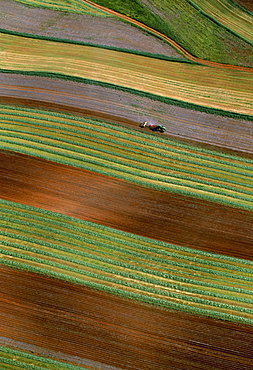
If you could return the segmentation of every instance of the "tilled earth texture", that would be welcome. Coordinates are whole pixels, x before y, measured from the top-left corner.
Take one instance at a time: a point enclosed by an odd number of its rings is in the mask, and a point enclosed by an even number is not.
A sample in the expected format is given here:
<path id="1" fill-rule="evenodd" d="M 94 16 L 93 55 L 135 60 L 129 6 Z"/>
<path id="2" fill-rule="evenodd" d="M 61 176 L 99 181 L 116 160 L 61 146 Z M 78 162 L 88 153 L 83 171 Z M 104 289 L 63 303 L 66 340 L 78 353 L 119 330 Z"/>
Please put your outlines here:
<path id="1" fill-rule="evenodd" d="M 0 326 L 0 369 L 59 370 L 210 370 L 251 370 L 253 357 L 253 119 L 250 29 L 253 24 L 251 1 L 236 0 L 232 3 L 228 0 L 204 2 L 183 0 L 172 10 L 166 1 L 121 2 L 69 0 L 48 1 L 32 0 L 12 1 L 0 0 Z M 165 126 L 166 130 L 163 134 L 139 126 L 144 121 Z M 220 9 L 227 9 L 220 19 Z"/>

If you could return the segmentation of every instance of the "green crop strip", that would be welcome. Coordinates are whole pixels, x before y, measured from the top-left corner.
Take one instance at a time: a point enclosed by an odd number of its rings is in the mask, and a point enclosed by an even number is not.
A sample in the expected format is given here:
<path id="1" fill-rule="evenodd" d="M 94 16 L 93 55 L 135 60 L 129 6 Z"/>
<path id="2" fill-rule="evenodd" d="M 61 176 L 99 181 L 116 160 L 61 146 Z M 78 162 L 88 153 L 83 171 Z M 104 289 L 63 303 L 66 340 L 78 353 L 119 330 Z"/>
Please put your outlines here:
<path id="1" fill-rule="evenodd" d="M 165 97 L 137 90 L 131 88 L 118 86 L 110 83 L 93 80 L 80 77 L 72 76 L 60 73 L 33 71 L 12 70 L 8 69 L 0 68 L 0 73 L 17 74 L 33 76 L 52 78 L 76 82 L 86 84 L 95 85 L 107 88 L 126 92 L 134 95 L 148 98 L 152 100 L 159 101 L 171 105 L 175 105 L 183 108 L 190 109 L 211 114 L 234 118 L 234 119 L 253 120 L 253 115 L 243 114 L 205 106 L 191 103 L 184 101 L 179 100 Z"/>
<path id="2" fill-rule="evenodd" d="M 29 353 L 5 347 L 0 347 L 0 357 L 1 369 L 15 369 L 38 370 L 44 370 L 48 369 L 53 370 L 85 370 L 85 368 L 65 363 L 47 358 L 39 356 L 34 355 Z"/>
<path id="3" fill-rule="evenodd" d="M 2 116 L 0 129 L 1 133 L 0 140 L 2 144 L 2 149 L 11 150 L 75 166 L 140 184 L 146 186 L 150 186 L 160 189 L 187 194 L 198 197 L 232 205 L 251 209 L 252 191 L 252 169 L 253 162 L 249 160 L 245 161 L 234 156 L 219 156 L 217 152 L 205 151 L 199 152 L 197 147 L 189 146 L 178 147 L 176 142 L 161 140 L 162 147 L 158 144 L 153 144 L 152 140 L 146 140 L 143 146 L 143 139 L 149 135 L 134 132 L 128 129 L 121 129 L 102 122 L 82 119 L 78 121 L 69 116 L 62 117 L 48 114 L 44 111 L 35 111 L 33 117 L 31 109 L 29 112 L 2 106 L 0 117 Z M 109 133 L 116 133 L 118 140 L 112 139 L 109 143 L 106 139 Z M 123 144 L 128 141 L 132 142 L 131 149 Z M 140 147 L 134 154 L 132 149 L 136 149 Z"/>
<path id="4" fill-rule="evenodd" d="M 0 204 L 1 214 L 1 263 L 6 265 L 41 273 L 88 286 L 111 293 L 169 308 L 174 308 L 220 318 L 252 324 L 253 315 L 252 304 L 252 262 L 190 249 L 148 239 L 119 231 L 103 226 L 35 208 L 1 200 Z M 181 269 L 186 273 L 181 275 Z"/>

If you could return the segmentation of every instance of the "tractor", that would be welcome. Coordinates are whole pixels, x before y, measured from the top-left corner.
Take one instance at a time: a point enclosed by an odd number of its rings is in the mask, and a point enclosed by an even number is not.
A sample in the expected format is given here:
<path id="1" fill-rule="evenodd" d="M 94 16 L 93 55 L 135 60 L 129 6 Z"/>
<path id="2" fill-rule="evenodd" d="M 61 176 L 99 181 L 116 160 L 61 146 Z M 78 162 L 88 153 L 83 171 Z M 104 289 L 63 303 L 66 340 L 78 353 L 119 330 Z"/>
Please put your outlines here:
<path id="1" fill-rule="evenodd" d="M 141 129 L 142 128 L 147 127 L 151 130 L 154 131 L 158 131 L 162 133 L 167 129 L 163 126 L 159 124 L 160 125 L 154 125 L 148 124 L 148 122 L 146 121 L 140 124 Z"/>

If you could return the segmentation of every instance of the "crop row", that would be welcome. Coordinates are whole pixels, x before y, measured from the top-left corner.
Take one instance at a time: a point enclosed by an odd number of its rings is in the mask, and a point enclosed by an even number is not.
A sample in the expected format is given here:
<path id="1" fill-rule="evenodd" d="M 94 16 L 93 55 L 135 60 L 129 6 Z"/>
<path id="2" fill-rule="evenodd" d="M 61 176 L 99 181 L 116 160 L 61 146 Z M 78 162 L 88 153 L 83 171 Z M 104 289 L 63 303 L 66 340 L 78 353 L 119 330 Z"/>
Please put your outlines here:
<path id="1" fill-rule="evenodd" d="M 12 370 L 15 369 L 38 370 L 45 370 L 50 368 L 50 370 L 85 370 L 85 368 L 50 359 L 28 353 L 21 351 L 12 349 L 5 347 L 0 347 L 0 357 L 1 369 L 8 369 Z"/>
<path id="2" fill-rule="evenodd" d="M 253 314 L 252 305 L 252 284 L 253 280 L 252 267 L 252 262 L 213 254 L 176 246 L 166 243 L 126 233 L 92 223 L 75 219 L 70 217 L 6 201 L 1 201 L 1 249 L 1 263 L 18 268 L 26 269 L 109 292 L 161 306 L 183 310 L 226 319 L 252 323 Z"/>
<path id="3" fill-rule="evenodd" d="M 221 155 L 211 151 L 200 151 L 193 146 L 182 145 L 178 146 L 177 142 L 162 140 L 155 144 L 149 135 L 97 121 L 83 119 L 75 120 L 70 116 L 51 115 L 44 111 L 25 111 L 2 106 L 0 112 L 0 138 L 2 145 L 2 149 L 11 150 L 71 165 L 137 183 L 142 185 L 193 196 L 233 205 L 239 207 L 251 209 L 253 189 L 252 182 L 252 161 L 236 157 Z"/>

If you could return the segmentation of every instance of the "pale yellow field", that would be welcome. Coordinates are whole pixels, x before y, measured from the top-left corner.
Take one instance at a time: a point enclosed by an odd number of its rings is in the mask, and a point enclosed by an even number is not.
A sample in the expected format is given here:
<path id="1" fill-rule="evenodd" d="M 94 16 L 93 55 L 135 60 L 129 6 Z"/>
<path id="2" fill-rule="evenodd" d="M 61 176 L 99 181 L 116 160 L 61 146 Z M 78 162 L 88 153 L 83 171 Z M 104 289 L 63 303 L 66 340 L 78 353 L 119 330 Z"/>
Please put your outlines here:
<path id="1" fill-rule="evenodd" d="M 217 108 L 244 114 L 253 114 L 253 74 L 250 72 L 222 69 L 211 67 L 171 62 L 104 49 L 100 48 L 30 39 L 17 36 L 0 34 L 0 68 L 27 71 L 39 71 L 59 73 L 115 84 L 123 87 L 130 88 L 162 96 L 181 100 L 209 107 Z"/>

